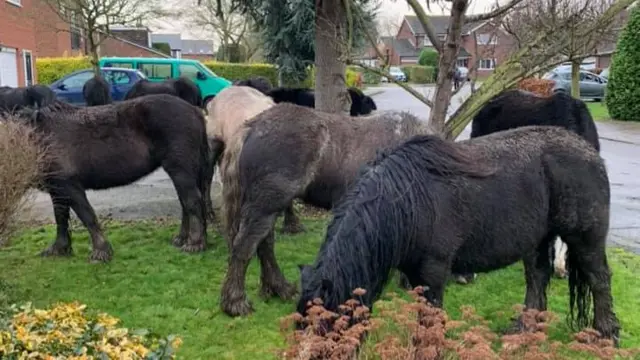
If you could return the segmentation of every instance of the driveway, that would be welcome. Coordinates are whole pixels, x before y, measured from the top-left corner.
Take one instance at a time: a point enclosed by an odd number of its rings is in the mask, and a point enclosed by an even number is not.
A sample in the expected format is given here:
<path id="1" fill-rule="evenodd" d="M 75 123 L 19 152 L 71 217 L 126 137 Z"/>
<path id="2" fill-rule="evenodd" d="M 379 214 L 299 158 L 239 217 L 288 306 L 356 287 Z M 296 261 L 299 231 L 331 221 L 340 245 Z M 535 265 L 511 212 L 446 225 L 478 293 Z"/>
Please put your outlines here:
<path id="1" fill-rule="evenodd" d="M 640 157 L 632 155 L 640 153 L 640 125 L 612 123 L 597 123 L 601 139 L 601 152 L 606 161 L 610 176 L 612 196 L 610 242 L 640 254 Z M 88 191 L 87 195 L 96 212 L 103 216 L 108 215 L 115 219 L 127 220 L 169 216 L 179 218 L 181 211 L 177 197 L 171 181 L 163 170 L 159 170 L 129 186 L 99 191 Z M 375 94 L 374 98 L 380 110 L 403 110 L 411 112 L 426 120 L 430 109 L 399 87 L 386 86 L 379 88 L 370 88 L 365 92 Z M 52 205 L 48 195 L 39 192 L 35 194 L 31 215 L 34 220 L 53 221 Z M 452 100 L 450 113 L 454 111 L 470 93 L 467 85 Z M 415 88 L 427 96 L 433 90 L 433 86 L 424 86 Z M 467 139 L 470 133 L 470 125 L 463 132 L 459 139 Z"/>

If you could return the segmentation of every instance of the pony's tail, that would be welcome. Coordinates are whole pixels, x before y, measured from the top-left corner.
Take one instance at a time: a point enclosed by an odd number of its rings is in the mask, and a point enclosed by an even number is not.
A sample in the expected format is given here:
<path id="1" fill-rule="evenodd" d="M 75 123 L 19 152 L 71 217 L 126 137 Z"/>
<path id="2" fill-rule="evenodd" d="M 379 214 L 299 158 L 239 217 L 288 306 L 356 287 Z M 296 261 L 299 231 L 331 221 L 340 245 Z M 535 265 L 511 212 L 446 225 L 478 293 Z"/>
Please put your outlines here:
<path id="1" fill-rule="evenodd" d="M 570 311 L 568 319 L 568 326 L 574 331 L 578 331 L 589 326 L 591 321 L 590 316 L 590 301 L 592 294 L 587 277 L 582 268 L 578 264 L 577 257 L 574 250 L 572 252 L 572 245 L 567 244 L 567 265 L 569 276 L 568 280 L 570 301 Z"/>
<path id="2" fill-rule="evenodd" d="M 222 181 L 222 202 L 221 213 L 228 244 L 231 246 L 232 242 L 239 230 L 240 224 L 240 216 L 242 200 L 243 196 L 240 178 L 240 164 L 239 162 L 245 141 L 248 135 L 249 129 L 246 125 L 242 125 L 235 133 L 226 143 L 220 166 L 221 177 Z"/>
<path id="3" fill-rule="evenodd" d="M 207 205 L 209 201 L 207 197 L 211 196 L 207 182 L 209 181 L 208 176 L 210 170 L 211 158 L 211 150 L 209 144 L 208 137 L 205 130 L 202 134 L 201 144 L 200 149 L 200 158 L 201 164 L 200 169 L 198 175 L 198 187 L 204 199 L 202 209 L 202 217 L 205 222 L 205 230 L 206 228 L 207 216 L 208 210 Z M 198 113 L 197 115 L 202 117 L 202 114 Z M 203 125 L 205 122 L 203 119 Z"/>

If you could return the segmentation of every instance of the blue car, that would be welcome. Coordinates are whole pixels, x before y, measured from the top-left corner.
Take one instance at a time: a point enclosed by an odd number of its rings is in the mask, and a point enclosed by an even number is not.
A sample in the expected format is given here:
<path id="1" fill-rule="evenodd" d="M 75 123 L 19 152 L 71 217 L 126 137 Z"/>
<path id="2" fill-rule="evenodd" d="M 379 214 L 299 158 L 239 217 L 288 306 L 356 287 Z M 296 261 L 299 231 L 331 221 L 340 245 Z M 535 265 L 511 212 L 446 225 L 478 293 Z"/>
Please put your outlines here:
<path id="1" fill-rule="evenodd" d="M 58 99 L 79 106 L 85 106 L 86 104 L 83 96 L 82 89 L 85 83 L 94 76 L 93 69 L 85 69 L 71 73 L 56 81 L 49 86 L 56 94 Z M 142 72 L 136 69 L 118 68 L 101 68 L 102 77 L 111 85 L 111 95 L 114 101 L 122 101 L 127 93 L 137 81 L 148 78 Z"/>

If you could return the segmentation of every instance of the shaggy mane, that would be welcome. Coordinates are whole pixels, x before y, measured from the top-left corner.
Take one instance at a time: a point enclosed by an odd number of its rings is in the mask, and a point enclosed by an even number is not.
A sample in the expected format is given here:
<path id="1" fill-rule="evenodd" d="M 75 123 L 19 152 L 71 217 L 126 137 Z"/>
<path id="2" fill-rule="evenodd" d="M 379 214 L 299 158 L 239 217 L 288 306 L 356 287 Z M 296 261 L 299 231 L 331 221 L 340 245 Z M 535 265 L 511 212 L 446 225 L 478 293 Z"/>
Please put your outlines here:
<path id="1" fill-rule="evenodd" d="M 468 154 L 457 144 L 432 135 L 419 135 L 413 137 L 394 149 L 380 152 L 333 210 L 334 217 L 329 225 L 310 278 L 311 288 L 304 288 L 298 311 L 303 311 L 307 301 L 315 297 L 324 279 L 334 280 L 333 289 L 323 299 L 326 309 L 335 309 L 351 296 L 351 292 L 358 287 L 366 288 L 367 292 L 362 299 L 369 308 L 387 283 L 391 269 L 398 266 L 410 247 L 406 240 L 414 238 L 415 227 L 409 224 L 431 223 L 434 219 L 416 218 L 417 213 L 409 210 L 430 205 L 432 195 L 428 191 L 432 183 L 445 180 L 450 176 L 487 177 L 493 175 L 497 169 L 493 166 L 478 160 Z M 347 257 L 341 255 L 352 254 Z"/>

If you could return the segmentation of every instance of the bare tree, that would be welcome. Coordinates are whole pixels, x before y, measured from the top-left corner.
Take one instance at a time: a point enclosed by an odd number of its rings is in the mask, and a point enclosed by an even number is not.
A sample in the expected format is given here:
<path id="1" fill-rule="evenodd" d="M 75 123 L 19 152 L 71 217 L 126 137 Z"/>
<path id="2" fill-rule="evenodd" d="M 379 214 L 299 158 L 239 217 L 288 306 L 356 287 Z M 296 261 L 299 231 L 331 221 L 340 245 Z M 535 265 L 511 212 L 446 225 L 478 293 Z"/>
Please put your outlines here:
<path id="1" fill-rule="evenodd" d="M 65 23 L 79 30 L 81 35 L 84 39 L 95 73 L 99 75 L 99 45 L 111 35 L 111 28 L 118 25 L 122 26 L 139 25 L 154 17 L 165 16 L 165 12 L 160 8 L 160 0 L 43 0 Z"/>
<path id="2" fill-rule="evenodd" d="M 558 42 L 564 42 L 559 51 L 557 60 L 570 62 L 572 67 L 572 95 L 579 98 L 580 94 L 579 85 L 579 71 L 581 62 L 588 57 L 596 55 L 598 46 L 607 41 L 615 41 L 615 34 L 613 23 L 606 26 L 597 26 L 599 19 L 615 1 L 611 0 L 525 0 L 519 8 L 504 17 L 503 24 L 506 31 L 512 35 L 518 48 L 532 41 L 537 33 L 553 30 L 543 47 L 556 47 Z M 537 53 L 544 52 L 544 49 L 535 49 Z M 535 59 L 535 54 L 530 58 Z M 522 61 L 531 60 L 526 58 Z"/>
<path id="3" fill-rule="evenodd" d="M 252 22 L 251 17 L 243 13 L 240 3 L 230 0 L 221 0 L 222 12 L 219 12 L 218 4 L 218 0 L 202 0 L 200 7 L 195 11 L 190 7 L 179 10 L 178 15 L 185 20 L 189 27 L 195 30 L 208 32 L 214 34 L 219 41 L 224 52 L 223 57 L 223 61 L 229 61 L 230 55 L 227 50 L 230 46 L 239 47 L 244 47 L 248 59 L 258 50 L 260 44 L 253 40 L 257 38 L 252 30 Z"/>

